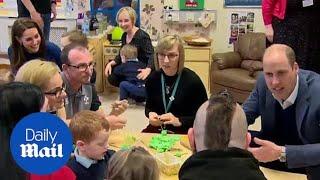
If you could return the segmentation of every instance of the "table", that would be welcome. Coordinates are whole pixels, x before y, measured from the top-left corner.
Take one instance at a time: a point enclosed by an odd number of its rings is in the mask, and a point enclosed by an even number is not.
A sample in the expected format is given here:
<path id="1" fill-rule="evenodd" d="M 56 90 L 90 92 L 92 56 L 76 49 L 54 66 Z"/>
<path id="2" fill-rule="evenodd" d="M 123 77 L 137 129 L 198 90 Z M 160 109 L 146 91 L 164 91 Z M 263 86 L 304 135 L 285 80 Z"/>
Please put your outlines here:
<path id="1" fill-rule="evenodd" d="M 153 155 L 157 153 L 154 149 L 149 148 L 148 145 L 152 137 L 157 134 L 151 133 L 142 133 L 130 132 L 122 130 L 116 130 L 111 132 L 109 139 L 109 145 L 110 149 L 116 150 L 120 150 L 121 145 L 125 143 L 125 138 L 131 136 L 136 137 L 137 141 L 135 144 L 137 146 L 141 146 L 145 148 L 147 150 Z M 305 180 L 307 179 L 305 175 L 293 173 L 285 172 L 269 169 L 268 168 L 260 167 L 266 178 L 272 180 Z M 181 135 L 181 141 L 174 146 L 172 153 L 176 151 L 182 151 L 183 153 L 182 158 L 181 156 L 182 161 L 185 161 L 192 153 L 188 144 L 188 140 L 186 135 Z M 178 180 L 178 175 L 168 176 L 162 173 L 160 175 L 160 180 Z"/>

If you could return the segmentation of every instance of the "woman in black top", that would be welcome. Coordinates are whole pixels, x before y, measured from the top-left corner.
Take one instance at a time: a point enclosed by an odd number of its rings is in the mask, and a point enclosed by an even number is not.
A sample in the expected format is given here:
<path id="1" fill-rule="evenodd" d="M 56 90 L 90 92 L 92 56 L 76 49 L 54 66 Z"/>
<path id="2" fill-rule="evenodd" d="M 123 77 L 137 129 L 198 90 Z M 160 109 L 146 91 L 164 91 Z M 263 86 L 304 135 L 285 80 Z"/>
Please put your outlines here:
<path id="1" fill-rule="evenodd" d="M 189 69 L 184 67 L 184 50 L 182 40 L 176 35 L 169 35 L 159 40 L 156 50 L 156 59 L 155 64 L 156 70 L 151 74 L 147 80 L 146 85 L 147 100 L 146 101 L 145 114 L 149 119 L 150 125 L 143 132 L 160 132 L 159 129 L 166 129 L 175 133 L 186 134 L 189 128 L 192 127 L 196 112 L 201 105 L 207 100 L 207 96 L 205 88 L 202 82 L 196 73 Z"/>
<path id="2" fill-rule="evenodd" d="M 16 180 L 27 179 L 27 173 L 18 166 L 12 156 L 10 150 L 10 136 L 15 126 L 23 117 L 32 113 L 39 112 L 40 110 L 45 111 L 47 103 L 43 94 L 40 88 L 34 85 L 26 83 L 16 82 L 13 82 L 0 86 L 0 125 L 0 145 L 1 149 L 0 164 L 0 169 L 1 179 L 7 179 Z"/>
<path id="3" fill-rule="evenodd" d="M 129 44 L 136 46 L 138 51 L 138 60 L 144 63 L 148 67 L 138 70 L 141 72 L 137 76 L 138 80 L 139 79 L 145 80 L 149 75 L 154 66 L 153 63 L 153 53 L 154 53 L 150 38 L 148 34 L 144 31 L 135 26 L 136 18 L 136 13 L 134 9 L 130 7 L 123 7 L 118 11 L 116 19 L 119 25 L 124 31 L 121 39 L 122 45 Z M 109 62 L 106 66 L 105 70 L 105 74 L 108 78 L 109 83 L 115 86 L 119 86 L 120 82 L 124 80 L 124 77 L 113 74 L 112 69 L 115 66 L 121 64 L 120 53 L 115 59 Z"/>

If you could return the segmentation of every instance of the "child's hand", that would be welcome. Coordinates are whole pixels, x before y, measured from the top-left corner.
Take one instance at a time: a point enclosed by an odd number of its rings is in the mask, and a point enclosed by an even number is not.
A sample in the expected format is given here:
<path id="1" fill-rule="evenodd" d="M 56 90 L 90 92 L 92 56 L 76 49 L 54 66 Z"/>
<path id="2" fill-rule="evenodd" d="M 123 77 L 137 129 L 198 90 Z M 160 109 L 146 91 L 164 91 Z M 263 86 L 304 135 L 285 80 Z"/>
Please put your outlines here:
<path id="1" fill-rule="evenodd" d="M 117 116 L 121 114 L 127 109 L 129 105 L 127 100 L 122 100 L 120 101 L 115 101 L 115 102 L 111 104 L 112 109 L 110 113 L 110 115 L 115 115 Z"/>
<path id="2" fill-rule="evenodd" d="M 139 73 L 140 72 L 137 76 L 138 79 L 145 80 L 151 72 L 151 68 L 146 68 L 144 69 L 138 69 Z"/>

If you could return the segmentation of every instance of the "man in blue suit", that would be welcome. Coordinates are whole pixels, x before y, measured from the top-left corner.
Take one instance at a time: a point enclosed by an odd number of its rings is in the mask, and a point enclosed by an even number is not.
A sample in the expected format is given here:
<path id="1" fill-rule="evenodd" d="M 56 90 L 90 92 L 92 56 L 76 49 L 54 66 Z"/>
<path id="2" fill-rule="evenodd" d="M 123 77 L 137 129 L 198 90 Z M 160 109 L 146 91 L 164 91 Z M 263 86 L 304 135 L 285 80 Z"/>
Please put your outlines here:
<path id="1" fill-rule="evenodd" d="M 263 69 L 264 73 L 259 78 L 255 88 L 249 97 L 243 105 L 243 108 L 246 114 L 248 124 L 253 124 L 257 117 L 261 115 L 261 131 L 257 132 L 252 132 L 253 140 L 251 148 L 248 149 L 261 164 L 273 168 L 279 168 L 283 170 L 280 166 L 291 169 L 298 168 L 306 173 L 309 179 L 320 179 L 320 98 L 318 95 L 320 91 L 320 75 L 313 72 L 300 69 L 295 61 L 295 55 L 293 50 L 288 46 L 279 44 L 275 44 L 267 48 L 263 57 Z"/>

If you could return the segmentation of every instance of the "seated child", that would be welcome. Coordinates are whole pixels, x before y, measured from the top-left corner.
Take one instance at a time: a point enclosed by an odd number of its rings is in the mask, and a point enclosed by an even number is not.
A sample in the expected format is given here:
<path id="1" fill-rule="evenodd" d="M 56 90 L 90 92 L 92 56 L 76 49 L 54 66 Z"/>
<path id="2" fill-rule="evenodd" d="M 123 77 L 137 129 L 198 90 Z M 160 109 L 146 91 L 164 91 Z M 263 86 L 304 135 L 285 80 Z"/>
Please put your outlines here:
<path id="1" fill-rule="evenodd" d="M 98 112 L 85 110 L 75 114 L 70 123 L 69 127 L 73 136 L 74 143 L 76 147 L 74 151 L 74 157 L 71 158 L 67 164 L 67 166 L 71 168 L 76 175 L 77 180 L 100 180 L 104 179 L 106 172 L 106 168 L 109 160 L 114 151 L 108 150 L 109 126 L 108 121 Z"/>
<path id="2" fill-rule="evenodd" d="M 136 77 L 139 73 L 138 69 L 142 69 L 146 68 L 146 65 L 138 60 L 137 57 L 137 49 L 134 45 L 126 44 L 121 48 L 120 53 L 122 64 L 121 64 L 114 68 L 114 74 L 118 76 L 121 76 L 125 79 L 119 84 L 120 92 L 120 100 L 131 98 L 138 102 L 144 102 L 145 100 L 146 95 L 145 88 L 145 80 L 141 80 Z"/>
<path id="3" fill-rule="evenodd" d="M 156 161 L 151 154 L 142 147 L 133 147 L 129 149 L 117 151 L 112 157 L 109 162 L 108 166 L 108 170 L 106 176 L 108 180 L 131 180 L 135 179 L 144 180 L 159 180 L 159 169 Z"/>

